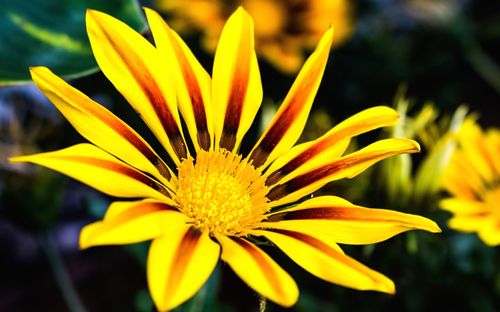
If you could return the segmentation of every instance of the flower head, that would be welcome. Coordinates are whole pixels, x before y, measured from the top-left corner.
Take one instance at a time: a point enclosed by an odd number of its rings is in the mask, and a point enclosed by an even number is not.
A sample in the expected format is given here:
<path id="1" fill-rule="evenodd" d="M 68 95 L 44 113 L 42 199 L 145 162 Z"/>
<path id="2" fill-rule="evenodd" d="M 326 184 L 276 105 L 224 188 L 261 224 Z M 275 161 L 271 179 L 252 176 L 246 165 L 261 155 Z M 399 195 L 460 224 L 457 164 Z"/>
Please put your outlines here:
<path id="1" fill-rule="evenodd" d="M 253 121 L 262 100 L 262 89 L 254 46 L 252 18 L 240 7 L 229 19 L 222 33 L 215 57 L 212 78 L 208 75 L 179 36 L 171 30 L 156 12 L 145 9 L 154 38 L 155 46 L 121 22 L 103 13 L 92 11 L 87 12 L 87 29 L 95 57 L 103 72 L 140 115 L 166 151 L 156 151 L 135 131 L 109 111 L 70 86 L 44 67 L 31 68 L 34 82 L 51 100 L 80 134 L 90 141 L 57 151 L 19 157 L 13 160 L 36 163 L 61 172 L 112 196 L 140 200 L 118 201 L 111 204 L 103 220 L 86 226 L 82 231 L 80 241 L 82 248 L 99 245 L 132 243 L 152 239 L 147 262 L 149 289 L 156 305 L 161 311 L 174 308 L 194 295 L 206 281 L 221 257 L 248 285 L 267 298 L 284 306 L 292 306 L 298 298 L 298 289 L 293 279 L 255 243 L 255 237 L 269 240 L 306 270 L 322 279 L 348 287 L 394 293 L 393 281 L 344 254 L 337 244 L 372 244 L 407 230 L 418 229 L 439 232 L 436 223 L 422 217 L 386 210 L 359 207 L 335 196 L 323 196 L 300 201 L 330 181 L 355 176 L 374 163 L 392 155 L 419 151 L 418 143 L 405 139 L 381 140 L 351 154 L 343 155 L 351 137 L 377 128 L 394 124 L 399 116 L 388 107 L 375 107 L 361 112 L 339 124 L 317 140 L 294 146 L 303 128 L 322 77 L 332 41 L 333 29 L 327 30 L 315 51 L 307 61 L 266 131 L 246 156 L 238 152 L 243 138 Z M 174 165 L 166 165 L 167 157 Z M 183 132 L 183 121 L 188 133 Z"/>
<path id="2" fill-rule="evenodd" d="M 450 211 L 453 215 L 448 224 L 452 228 L 464 232 L 477 232 L 480 238 L 488 245 L 500 245 L 500 210 L 498 206 L 500 199 L 500 145 L 500 131 L 492 128 L 484 133 L 471 117 L 464 122 L 459 134 L 459 145 L 453 154 L 450 162 L 446 169 L 443 184 L 445 188 L 453 196 L 441 201 L 441 208 Z"/>
<path id="3" fill-rule="evenodd" d="M 215 51 L 219 36 L 227 19 L 238 6 L 243 6 L 254 20 L 255 28 L 256 52 L 280 70 L 287 73 L 296 73 L 304 61 L 304 50 L 312 49 L 321 37 L 324 31 L 330 24 L 334 26 L 336 34 L 335 46 L 343 43 L 351 36 L 354 29 L 353 12 L 352 4 L 346 0 L 300 0 L 296 1 L 274 0 L 247 0 L 227 1 L 213 0 L 209 1 L 201 0 L 182 1 L 178 0 L 156 0 L 157 7 L 170 14 L 172 27 L 182 33 L 186 33 L 193 30 L 201 31 L 203 36 L 203 44 L 206 49 L 211 52 Z"/>
<path id="4" fill-rule="evenodd" d="M 381 188 L 387 195 L 389 206 L 402 208 L 407 207 L 411 202 L 414 211 L 422 210 L 424 207 L 435 206 L 442 188 L 442 177 L 456 145 L 457 134 L 467 113 L 467 107 L 459 106 L 453 115 L 441 114 L 434 103 L 425 103 L 420 110 L 414 114 L 408 113 L 413 103 L 412 101 L 404 96 L 405 88 L 400 88 L 394 102 L 396 110 L 400 116 L 398 124 L 390 130 L 390 137 L 418 138 L 425 152 L 418 162 L 414 162 L 411 155 L 405 154 L 390 158 L 379 166 L 380 170 L 376 174 L 381 183 Z"/>

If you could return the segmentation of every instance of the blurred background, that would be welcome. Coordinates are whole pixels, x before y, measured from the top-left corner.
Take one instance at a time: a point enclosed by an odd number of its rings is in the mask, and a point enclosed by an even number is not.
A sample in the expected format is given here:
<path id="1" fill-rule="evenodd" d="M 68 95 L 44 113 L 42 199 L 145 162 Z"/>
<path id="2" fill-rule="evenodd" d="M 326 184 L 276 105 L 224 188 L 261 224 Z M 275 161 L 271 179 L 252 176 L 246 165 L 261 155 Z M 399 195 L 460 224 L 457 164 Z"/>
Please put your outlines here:
<path id="1" fill-rule="evenodd" d="M 145 265 L 148 243 L 125 246 L 96 247 L 81 251 L 77 246 L 81 227 L 102 217 L 112 199 L 60 174 L 36 166 L 8 163 L 7 158 L 16 155 L 60 149 L 83 141 L 80 136 L 30 81 L 28 66 L 45 65 L 64 77 L 74 86 L 118 115 L 147 138 L 152 138 L 135 113 L 97 68 L 86 37 L 84 20 L 86 7 L 106 11 L 151 38 L 140 5 L 154 8 L 163 14 L 170 26 L 179 32 L 205 67 L 210 73 L 217 39 L 226 18 L 241 4 L 255 18 L 256 44 L 264 90 L 264 105 L 252 130 L 257 134 L 284 98 L 306 56 L 310 54 L 322 33 L 331 25 L 335 28 L 335 43 L 302 141 L 314 139 L 342 120 L 363 109 L 378 105 L 388 105 L 397 109 L 402 117 L 399 126 L 361 136 L 351 147 L 363 146 L 380 137 L 402 136 L 416 139 L 423 146 L 420 154 L 403 156 L 382 162 L 356 178 L 332 183 L 321 191 L 340 196 L 360 205 L 392 209 L 426 216 L 438 222 L 443 230 L 442 235 L 417 232 L 404 233 L 377 245 L 343 246 L 347 254 L 393 279 L 397 286 L 397 295 L 357 291 L 326 283 L 310 275 L 276 250 L 270 252 L 296 278 L 301 292 L 299 301 L 290 311 L 500 311 L 500 252 L 497 247 L 488 247 L 474 234 L 459 233 L 446 227 L 450 214 L 439 209 L 439 200 L 447 196 L 440 183 L 442 173 L 455 145 L 449 134 L 455 133 L 466 116 L 474 116 L 482 127 L 500 127 L 500 5 L 499 1 L 463 0 L 211 0 L 155 0 L 143 1 L 121 0 L 35 0 L 31 1 L 1 1 L 0 11 L 0 311 L 155 311 L 147 290 Z M 221 263 L 204 288 L 177 311 L 258 311 L 258 297 L 226 266 Z M 266 311 L 285 310 L 268 301 Z M 253 145 L 249 134 L 247 150 Z"/>

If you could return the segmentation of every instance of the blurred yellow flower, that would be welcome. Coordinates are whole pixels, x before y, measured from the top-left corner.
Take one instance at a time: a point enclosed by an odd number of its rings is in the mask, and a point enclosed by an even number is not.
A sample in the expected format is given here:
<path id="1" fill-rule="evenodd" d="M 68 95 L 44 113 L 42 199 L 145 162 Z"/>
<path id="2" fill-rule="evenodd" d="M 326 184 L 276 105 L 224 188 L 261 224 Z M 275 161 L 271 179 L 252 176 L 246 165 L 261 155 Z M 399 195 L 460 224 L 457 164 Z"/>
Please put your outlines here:
<path id="1" fill-rule="evenodd" d="M 334 46 L 342 44 L 350 37 L 354 29 L 353 10 L 351 2 L 347 0 L 296 0 L 292 1 L 282 0 L 239 0 L 233 1 L 211 0 L 157 0 L 156 3 L 158 8 L 168 13 L 171 27 L 181 33 L 186 33 L 194 30 L 203 32 L 203 45 L 205 49 L 211 52 L 215 51 L 218 38 L 225 22 L 232 12 L 239 6 L 244 7 L 254 20 L 255 28 L 255 45 L 257 53 L 283 72 L 288 73 L 294 73 L 299 70 L 305 59 L 304 51 L 312 49 L 319 40 L 324 30 L 331 25 L 334 29 L 335 35 Z"/>
<path id="2" fill-rule="evenodd" d="M 31 68 L 33 80 L 82 136 L 91 141 L 57 151 L 18 157 L 12 161 L 36 163 L 61 172 L 112 196 L 132 199 L 136 201 L 118 201 L 111 204 L 103 220 L 86 226 L 80 235 L 81 248 L 99 245 L 132 243 L 152 239 L 147 262 L 148 283 L 152 298 L 159 310 L 169 310 L 185 302 L 199 290 L 209 277 L 220 258 L 244 281 L 259 294 L 283 306 L 292 306 L 297 300 L 299 292 L 293 279 L 256 242 L 264 239 L 274 244 L 305 270 L 324 280 L 351 288 L 395 293 L 395 285 L 390 279 L 347 256 L 337 244 L 370 244 L 382 241 L 402 232 L 415 229 L 439 232 L 439 227 L 432 221 L 422 217 L 388 210 L 364 208 L 334 196 L 321 196 L 300 201 L 331 181 L 355 176 L 382 159 L 403 153 L 418 152 L 417 142 L 403 138 L 380 140 L 352 153 L 343 155 L 351 138 L 371 130 L 395 124 L 399 117 L 393 109 L 380 106 L 365 110 L 340 123 L 318 139 L 294 146 L 304 127 L 327 62 L 333 35 L 332 28 L 326 31 L 313 54 L 308 59 L 269 125 L 248 155 L 241 155 L 238 151 L 244 136 L 250 127 L 260 106 L 263 94 L 259 69 L 254 49 L 252 18 L 241 7 L 229 19 L 222 32 L 215 56 L 212 78 L 203 68 L 183 41 L 153 10 L 145 9 L 156 47 L 123 23 L 106 14 L 90 10 L 87 14 L 87 30 L 95 57 L 103 72 L 140 115 L 164 148 L 169 157 L 162 157 L 136 132 L 120 119 L 43 67 Z M 188 131 L 184 135 L 180 115 Z"/>
<path id="3" fill-rule="evenodd" d="M 477 232 L 480 237 L 487 245 L 500 245 L 500 130 L 495 128 L 484 131 L 476 124 L 474 119 L 468 118 L 464 123 L 459 134 L 459 146 L 453 154 L 444 176 L 444 187 L 453 197 L 442 200 L 440 204 L 443 209 L 450 211 L 453 215 L 449 222 L 449 226 L 456 230 L 464 232 Z"/>
<path id="4" fill-rule="evenodd" d="M 419 140 L 422 144 L 424 153 L 416 164 L 411 156 L 406 154 L 393 157 L 381 163 L 380 170 L 377 174 L 390 205 L 394 205 L 400 208 L 411 206 L 416 209 L 421 209 L 437 202 L 442 186 L 443 174 L 455 147 L 457 134 L 466 116 L 467 110 L 465 106 L 459 106 L 452 116 L 445 114 L 440 114 L 435 104 L 429 102 L 424 104 L 420 110 L 412 114 L 408 113 L 413 103 L 404 96 L 407 88 L 401 87 L 394 100 L 394 105 L 400 117 L 399 123 L 390 129 L 389 137 L 402 137 Z"/>

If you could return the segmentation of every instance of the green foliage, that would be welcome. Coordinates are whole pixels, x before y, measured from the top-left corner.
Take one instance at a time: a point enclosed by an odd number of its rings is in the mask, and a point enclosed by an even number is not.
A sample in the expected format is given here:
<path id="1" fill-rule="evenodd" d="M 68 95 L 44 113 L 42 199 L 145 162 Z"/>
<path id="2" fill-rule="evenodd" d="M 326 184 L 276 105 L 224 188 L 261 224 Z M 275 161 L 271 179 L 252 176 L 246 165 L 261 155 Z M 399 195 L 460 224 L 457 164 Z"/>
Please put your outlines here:
<path id="1" fill-rule="evenodd" d="M 0 1 L 0 58 L 0 85 L 9 85 L 30 82 L 29 67 L 42 65 L 49 67 L 59 75 L 66 77 L 78 77 L 98 70 L 88 40 L 85 28 L 85 13 L 87 8 L 95 9 L 106 12 L 125 22 L 136 30 L 141 31 L 146 28 L 145 21 L 138 5 L 134 0 L 108 0 L 104 1 L 94 0 L 67 0 L 63 1 L 53 0 L 34 0 L 30 1 Z"/>

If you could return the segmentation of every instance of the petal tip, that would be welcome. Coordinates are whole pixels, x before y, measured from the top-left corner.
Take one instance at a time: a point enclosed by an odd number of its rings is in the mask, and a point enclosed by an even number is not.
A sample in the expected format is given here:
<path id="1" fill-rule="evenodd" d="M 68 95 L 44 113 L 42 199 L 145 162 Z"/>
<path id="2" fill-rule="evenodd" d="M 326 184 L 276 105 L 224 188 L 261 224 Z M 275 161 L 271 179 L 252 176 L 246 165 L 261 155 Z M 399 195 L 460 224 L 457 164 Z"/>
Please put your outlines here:
<path id="1" fill-rule="evenodd" d="M 418 230 L 416 229 L 421 230 L 433 233 L 441 233 L 442 231 L 438 224 L 432 220 L 428 218 L 421 216 L 415 216 L 418 218 L 418 222 L 416 219 L 415 225 L 414 223 L 413 229 Z"/>
<path id="2" fill-rule="evenodd" d="M 93 9 L 87 8 L 86 10 L 86 14 L 87 18 L 89 16 L 97 15 L 95 14 L 98 13 L 98 11 Z"/>
<path id="3" fill-rule="evenodd" d="M 243 6 L 239 6 L 233 13 L 229 18 L 228 21 L 229 23 L 229 19 L 236 18 L 240 19 L 241 21 L 245 23 L 245 22 L 248 23 L 248 22 L 253 23 L 253 19 L 249 13 L 245 10 Z"/>
<path id="4" fill-rule="evenodd" d="M 385 293 L 391 295 L 395 295 L 396 293 L 396 287 L 394 282 L 389 278 L 384 275 L 380 275 L 382 276 L 378 280 L 374 281 L 375 283 L 374 287 L 370 289 L 373 290 Z"/>
<path id="5" fill-rule="evenodd" d="M 48 68 L 44 66 L 30 66 L 29 69 L 30 73 L 38 72 L 44 70 Z"/>
<path id="6" fill-rule="evenodd" d="M 240 5 L 239 7 L 238 5 L 238 7 L 233 14 L 248 14 L 248 13 L 244 8 L 244 7 Z"/>
<path id="7" fill-rule="evenodd" d="M 383 291 L 388 294 L 393 295 L 397 294 L 396 293 L 396 289 L 395 284 L 392 280 L 388 280 L 391 282 L 386 284 L 388 285 L 385 285 L 385 289 Z"/>
<path id="8" fill-rule="evenodd" d="M 334 28 L 330 25 L 321 38 L 317 46 L 317 50 L 319 50 L 319 47 L 323 47 L 329 52 L 333 43 L 334 37 Z"/>
<path id="9" fill-rule="evenodd" d="M 393 142 L 398 142 L 398 144 L 404 152 L 405 153 L 416 153 L 421 151 L 421 149 L 420 144 L 416 141 L 411 139 L 405 138 L 397 138 L 393 139 L 384 139 L 387 140 L 396 140 Z"/>
<path id="10" fill-rule="evenodd" d="M 7 161 L 10 163 L 15 163 L 30 162 L 30 155 L 18 155 L 20 156 L 16 156 L 7 158 Z"/>
<path id="11" fill-rule="evenodd" d="M 86 249 L 92 246 L 89 239 L 89 230 L 88 226 L 84 226 L 81 230 L 80 232 L 79 241 L 79 247 L 81 250 Z"/>
<path id="12" fill-rule="evenodd" d="M 298 300 L 299 295 L 297 291 L 297 295 L 290 298 L 286 300 L 280 302 L 279 304 L 284 307 L 286 308 L 290 308 L 294 305 L 295 305 Z"/>
<path id="13" fill-rule="evenodd" d="M 159 14 L 155 10 L 145 6 L 142 6 L 142 8 L 144 11 L 147 17 L 149 18 L 149 14 L 150 15 L 158 16 Z"/>
<path id="14" fill-rule="evenodd" d="M 83 236 L 80 236 L 79 243 L 79 249 L 82 250 L 88 249 L 92 245 L 88 243 L 88 240 L 84 239 Z"/>
<path id="15" fill-rule="evenodd" d="M 421 150 L 420 144 L 418 142 L 414 141 L 415 146 L 415 150 L 416 152 L 420 152 Z"/>
<path id="16" fill-rule="evenodd" d="M 20 162 L 19 159 L 22 156 L 17 156 L 8 158 L 7 157 L 7 161 L 10 163 L 15 163 Z"/>
<path id="17" fill-rule="evenodd" d="M 428 231 L 432 233 L 442 233 L 442 229 L 440 228 L 438 224 L 433 221 L 430 222 L 432 222 L 428 228 Z"/>
<path id="18" fill-rule="evenodd" d="M 87 9 L 86 12 L 86 23 L 92 22 L 96 22 L 96 23 L 103 18 L 107 17 L 111 17 L 109 15 L 103 12 L 97 10 L 91 9 Z"/>
<path id="19" fill-rule="evenodd" d="M 39 83 L 42 80 L 46 80 L 50 79 L 51 76 L 55 76 L 55 74 L 48 68 L 44 66 L 30 66 L 29 69 L 30 74 L 33 81 L 40 89 L 42 89 Z"/>

